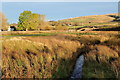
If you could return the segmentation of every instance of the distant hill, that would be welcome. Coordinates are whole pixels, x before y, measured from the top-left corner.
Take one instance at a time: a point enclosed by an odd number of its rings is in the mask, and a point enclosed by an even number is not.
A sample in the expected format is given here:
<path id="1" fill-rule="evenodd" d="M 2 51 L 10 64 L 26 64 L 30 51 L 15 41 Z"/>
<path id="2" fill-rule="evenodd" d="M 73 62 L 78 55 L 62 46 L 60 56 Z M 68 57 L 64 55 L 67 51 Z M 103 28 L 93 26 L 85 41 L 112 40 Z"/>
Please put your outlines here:
<path id="1" fill-rule="evenodd" d="M 88 24 L 92 24 L 105 23 L 110 23 L 116 21 L 114 20 L 118 18 L 118 14 L 116 13 L 112 14 L 108 14 L 102 15 L 98 15 L 84 16 L 72 18 L 67 19 L 59 20 L 59 22 L 73 22 L 83 24 L 83 25 Z"/>

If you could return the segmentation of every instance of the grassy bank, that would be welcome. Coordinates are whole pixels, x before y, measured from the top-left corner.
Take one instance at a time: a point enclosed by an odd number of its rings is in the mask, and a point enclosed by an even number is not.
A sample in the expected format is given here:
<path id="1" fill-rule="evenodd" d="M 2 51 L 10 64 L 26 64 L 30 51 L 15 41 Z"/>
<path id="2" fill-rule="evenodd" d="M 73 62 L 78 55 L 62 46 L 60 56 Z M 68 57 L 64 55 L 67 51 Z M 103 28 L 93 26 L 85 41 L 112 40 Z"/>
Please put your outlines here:
<path id="1" fill-rule="evenodd" d="M 53 38 L 33 37 L 27 37 L 27 40 L 25 36 L 25 38 L 17 37 L 18 38 L 14 37 L 15 38 L 11 38 L 3 40 L 3 64 L 2 69 L 3 77 L 11 78 L 9 77 L 15 78 L 13 77 L 22 78 L 27 78 L 25 77 L 32 78 L 34 77 L 39 78 L 43 78 L 60 77 L 66 77 L 69 75 L 70 75 L 71 68 L 73 67 L 73 64 L 71 64 L 71 61 L 74 61 L 73 54 L 80 45 L 79 42 L 77 42 L 66 40 L 62 39 L 64 40 L 55 39 L 53 36 Z M 69 67 L 69 68 L 66 67 L 70 66 Z"/>
<path id="2" fill-rule="evenodd" d="M 79 55 L 83 54 L 85 58 L 85 62 L 83 66 L 83 78 L 118 78 L 120 73 L 119 69 L 120 67 L 120 54 L 119 49 L 120 45 L 119 43 L 120 41 L 119 36 L 117 32 L 92 32 L 84 33 L 86 32 L 76 33 L 71 33 L 59 32 L 59 34 L 41 33 L 39 34 L 45 34 L 47 35 L 31 36 L 22 36 L 14 37 L 10 36 L 9 38 L 5 37 L 4 36 L 1 40 L 2 44 L 2 53 L 3 51 L 2 58 L 3 63 L 2 66 L 2 77 L 5 78 L 55 78 L 69 78 L 73 70 L 76 60 Z M 39 32 L 35 33 L 38 34 L 38 33 Z"/>
<path id="3" fill-rule="evenodd" d="M 20 37 L 25 36 L 26 37 L 33 36 L 31 37 L 44 36 L 55 36 L 61 34 L 68 34 L 81 35 L 97 35 L 97 33 L 86 32 L 80 33 L 74 31 L 74 32 L 63 31 L 59 32 L 54 31 L 44 32 L 40 32 L 42 31 L 38 32 L 34 33 L 35 32 L 31 32 L 29 31 L 28 33 L 20 32 L 16 32 L 18 31 L 14 32 L 10 32 L 2 34 L 1 37 L 18 37 L 22 36 Z"/>

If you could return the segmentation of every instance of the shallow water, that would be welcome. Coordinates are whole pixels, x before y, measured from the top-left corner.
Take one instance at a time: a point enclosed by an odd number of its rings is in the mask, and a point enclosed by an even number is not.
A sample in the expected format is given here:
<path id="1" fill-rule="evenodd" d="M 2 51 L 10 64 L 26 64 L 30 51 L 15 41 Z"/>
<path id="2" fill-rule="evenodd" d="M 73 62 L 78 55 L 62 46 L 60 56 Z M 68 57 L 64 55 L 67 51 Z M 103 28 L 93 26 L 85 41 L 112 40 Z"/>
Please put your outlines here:
<path id="1" fill-rule="evenodd" d="M 70 80 L 74 80 L 75 78 L 75 80 L 82 77 L 82 67 L 84 63 L 84 56 L 82 55 L 80 56 L 79 57 L 76 62 L 72 75 L 70 79 Z"/>

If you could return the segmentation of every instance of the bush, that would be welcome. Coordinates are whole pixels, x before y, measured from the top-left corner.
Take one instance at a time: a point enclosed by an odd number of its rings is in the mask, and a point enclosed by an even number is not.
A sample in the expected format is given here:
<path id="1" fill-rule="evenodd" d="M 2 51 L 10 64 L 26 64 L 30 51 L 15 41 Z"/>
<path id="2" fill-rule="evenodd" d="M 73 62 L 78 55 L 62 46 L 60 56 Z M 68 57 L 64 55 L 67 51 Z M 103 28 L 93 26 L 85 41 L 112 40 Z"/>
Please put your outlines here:
<path id="1" fill-rule="evenodd" d="M 54 28 L 57 30 L 67 30 L 69 28 L 67 26 L 63 26 L 59 25 Z"/>

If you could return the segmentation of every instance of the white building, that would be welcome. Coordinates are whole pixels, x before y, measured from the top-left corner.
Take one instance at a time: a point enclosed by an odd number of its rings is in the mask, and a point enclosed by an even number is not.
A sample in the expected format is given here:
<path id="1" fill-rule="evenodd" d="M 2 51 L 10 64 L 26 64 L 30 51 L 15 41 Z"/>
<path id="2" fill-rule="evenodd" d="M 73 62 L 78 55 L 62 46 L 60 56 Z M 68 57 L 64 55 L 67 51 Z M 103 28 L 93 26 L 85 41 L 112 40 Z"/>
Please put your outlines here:
<path id="1" fill-rule="evenodd" d="M 9 26 L 8 31 L 15 31 L 16 30 L 15 26 Z"/>

